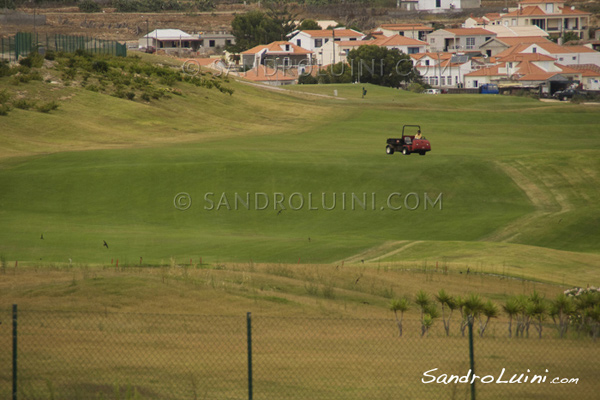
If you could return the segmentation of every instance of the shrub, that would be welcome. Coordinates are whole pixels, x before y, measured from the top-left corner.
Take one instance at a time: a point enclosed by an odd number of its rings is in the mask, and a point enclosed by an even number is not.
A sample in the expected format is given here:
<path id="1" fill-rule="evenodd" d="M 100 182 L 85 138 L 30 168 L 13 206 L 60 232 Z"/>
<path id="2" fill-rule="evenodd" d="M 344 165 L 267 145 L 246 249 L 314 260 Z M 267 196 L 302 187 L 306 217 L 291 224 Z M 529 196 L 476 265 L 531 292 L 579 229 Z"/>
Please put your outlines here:
<path id="1" fill-rule="evenodd" d="M 141 99 L 147 102 L 149 102 L 151 100 L 151 96 L 147 93 L 145 91 L 141 96 L 140 95 Z"/>
<path id="2" fill-rule="evenodd" d="M 408 90 L 415 93 L 422 93 L 425 89 L 426 88 L 422 85 L 416 82 L 412 82 L 412 83 L 408 85 L 407 90 Z"/>
<path id="3" fill-rule="evenodd" d="M 59 104 L 58 103 L 54 101 L 50 101 L 50 102 L 42 104 L 36 107 L 36 109 L 40 112 L 44 113 L 48 113 L 59 108 Z"/>
<path id="4" fill-rule="evenodd" d="M 4 104 L 8 102 L 11 98 L 12 96 L 6 89 L 1 91 L 0 92 L 0 104 Z"/>
<path id="5" fill-rule="evenodd" d="M 135 93 L 131 91 L 125 93 L 126 98 L 130 100 L 133 100 L 135 96 Z"/>
<path id="6" fill-rule="evenodd" d="M 39 68 L 43 66 L 43 63 L 44 59 L 39 53 L 35 52 L 20 60 L 19 63 L 20 64 L 27 67 L 32 68 Z"/>
<path id="7" fill-rule="evenodd" d="M 52 50 L 48 50 L 45 55 L 44 58 L 47 60 L 51 61 L 55 60 L 56 56 L 55 52 Z"/>
<path id="8" fill-rule="evenodd" d="M 96 72 L 105 73 L 103 72 L 108 72 L 109 68 L 109 64 L 106 61 L 102 60 L 97 60 L 92 63 L 92 70 Z"/>
<path id="9" fill-rule="evenodd" d="M 6 116 L 10 110 L 10 106 L 7 104 L 2 104 L 4 105 L 0 105 L 0 116 Z"/>
<path id="10" fill-rule="evenodd" d="M 36 102 L 34 101 L 29 101 L 25 99 L 20 99 L 12 102 L 12 105 L 16 108 L 24 110 L 27 110 L 35 106 Z"/>
<path id="11" fill-rule="evenodd" d="M 1 60 L 0 63 L 0 77 L 8 76 L 11 75 L 11 69 L 9 66 L 8 61 L 4 60 Z"/>
<path id="12" fill-rule="evenodd" d="M 86 13 L 90 13 L 101 12 L 102 8 L 99 3 L 94 2 L 96 1 L 90 0 L 81 0 L 78 4 L 79 10 Z"/>

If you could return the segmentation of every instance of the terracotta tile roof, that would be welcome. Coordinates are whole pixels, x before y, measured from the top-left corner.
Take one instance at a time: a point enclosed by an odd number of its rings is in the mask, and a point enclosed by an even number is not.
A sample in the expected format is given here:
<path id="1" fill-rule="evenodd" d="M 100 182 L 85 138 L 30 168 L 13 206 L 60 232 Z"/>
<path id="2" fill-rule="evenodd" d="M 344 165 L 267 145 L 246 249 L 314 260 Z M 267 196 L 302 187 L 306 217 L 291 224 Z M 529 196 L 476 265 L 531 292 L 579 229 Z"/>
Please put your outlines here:
<path id="1" fill-rule="evenodd" d="M 375 45 L 378 40 L 379 39 L 375 39 L 373 40 L 360 40 L 350 41 L 348 40 L 338 41 L 335 43 L 339 46 L 346 47 L 350 46 L 354 47 L 358 47 L 364 45 Z"/>
<path id="2" fill-rule="evenodd" d="M 518 2 L 521 4 L 537 4 L 544 3 L 542 4 L 549 3 L 564 3 L 564 0 L 522 0 Z"/>
<path id="3" fill-rule="evenodd" d="M 432 31 L 435 29 L 431 27 L 421 24 L 382 24 L 378 26 L 383 29 L 399 31 L 420 30 Z"/>
<path id="4" fill-rule="evenodd" d="M 524 62 L 541 61 L 556 61 L 556 58 L 546 55 L 538 53 L 516 53 L 498 59 L 501 62 L 521 62 L 526 61 Z"/>
<path id="5" fill-rule="evenodd" d="M 600 66 L 593 64 L 582 64 L 578 65 L 570 65 L 570 67 L 579 71 L 585 76 L 600 76 Z"/>
<path id="6" fill-rule="evenodd" d="M 310 36 L 316 38 L 329 38 L 333 37 L 333 30 L 328 29 L 326 30 L 306 30 L 300 31 Z M 360 37 L 365 36 L 363 33 L 350 29 L 335 29 L 335 38 L 348 37 Z"/>
<path id="7" fill-rule="evenodd" d="M 591 15 L 590 13 L 584 12 L 576 9 L 574 10 L 569 7 L 558 8 L 556 12 L 547 13 L 537 6 L 527 6 L 508 13 L 502 16 L 504 17 L 523 16 L 534 16 L 557 15 Z"/>
<path id="8" fill-rule="evenodd" d="M 296 45 L 290 42 L 284 41 L 277 41 L 266 45 L 259 45 L 252 48 L 241 53 L 247 55 L 252 54 L 256 54 L 265 49 L 267 49 L 268 53 L 275 54 L 308 54 L 312 53 L 312 52 Z M 286 51 L 281 47 L 285 45 L 290 45 L 290 51 Z"/>
<path id="9" fill-rule="evenodd" d="M 389 37 L 384 37 L 376 39 L 378 46 L 406 46 L 413 45 L 426 46 L 429 44 L 420 40 L 410 38 L 400 35 L 393 35 Z"/>
<path id="10" fill-rule="evenodd" d="M 507 45 L 512 46 L 524 43 L 540 43 L 551 42 L 544 37 L 538 36 L 526 36 L 524 37 L 505 37 L 497 38 L 495 39 Z"/>
<path id="11" fill-rule="evenodd" d="M 522 16 L 541 15 L 546 15 L 546 13 L 541 9 L 537 6 L 527 6 L 508 13 L 503 16 L 504 17 Z"/>
<path id="12" fill-rule="evenodd" d="M 499 71 L 500 65 L 495 65 L 497 66 L 493 66 L 485 68 L 484 68 L 465 74 L 465 76 L 504 76 L 507 74 L 500 74 Z"/>
<path id="13" fill-rule="evenodd" d="M 485 29 L 481 28 L 458 28 L 452 29 L 442 29 L 457 36 L 482 35 L 486 35 L 493 36 L 495 35 L 495 33 Z"/>

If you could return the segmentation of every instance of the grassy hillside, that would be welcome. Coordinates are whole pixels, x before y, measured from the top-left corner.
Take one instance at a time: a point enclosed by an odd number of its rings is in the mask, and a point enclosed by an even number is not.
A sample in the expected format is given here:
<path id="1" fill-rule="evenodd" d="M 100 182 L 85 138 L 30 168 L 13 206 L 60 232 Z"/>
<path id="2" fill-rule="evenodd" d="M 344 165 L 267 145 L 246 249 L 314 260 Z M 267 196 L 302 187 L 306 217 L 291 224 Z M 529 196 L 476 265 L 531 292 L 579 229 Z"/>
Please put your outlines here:
<path id="1" fill-rule="evenodd" d="M 458 271 L 474 264 L 491 272 L 500 269 L 518 276 L 569 284 L 593 283 L 599 278 L 590 266 L 597 264 L 600 210 L 597 204 L 600 143 L 600 119 L 597 106 L 541 103 L 532 99 L 498 96 L 429 96 L 367 85 L 367 98 L 360 99 L 362 85 L 301 86 L 288 91 L 264 90 L 231 80 L 226 84 L 236 92 L 231 95 L 177 81 L 172 86 L 182 94 L 158 101 L 131 101 L 71 86 L 55 88 L 43 81 L 14 87 L 2 79 L 2 88 L 41 99 L 57 98 L 61 108 L 48 114 L 16 109 L 1 119 L 0 148 L 0 252 L 6 259 L 38 263 L 87 263 L 108 265 L 118 259 L 121 264 L 155 264 L 200 262 L 334 263 L 344 261 L 361 263 L 413 261 L 448 262 Z M 420 124 L 434 150 L 426 156 L 385 156 L 385 139 L 399 135 L 402 124 Z M 174 206 L 174 196 L 182 191 L 191 195 L 191 207 L 183 212 Z M 323 208 L 323 193 L 330 208 L 336 195 L 336 208 L 330 211 Z M 437 204 L 426 209 L 425 194 Z M 273 203 L 282 198 L 285 211 Z"/>

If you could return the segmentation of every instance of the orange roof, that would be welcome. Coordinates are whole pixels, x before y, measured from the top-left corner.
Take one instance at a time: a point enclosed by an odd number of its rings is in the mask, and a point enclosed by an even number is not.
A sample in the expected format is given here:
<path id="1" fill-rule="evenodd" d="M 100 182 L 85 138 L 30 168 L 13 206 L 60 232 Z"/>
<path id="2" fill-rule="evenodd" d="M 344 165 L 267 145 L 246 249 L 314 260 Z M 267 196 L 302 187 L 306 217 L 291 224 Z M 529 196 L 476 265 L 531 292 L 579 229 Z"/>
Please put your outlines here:
<path id="1" fill-rule="evenodd" d="M 500 13 L 488 13 L 484 15 L 484 17 L 491 21 L 497 20 L 500 19 L 501 15 Z"/>
<path id="2" fill-rule="evenodd" d="M 286 54 L 308 54 L 312 53 L 312 52 L 296 45 L 290 42 L 284 41 L 278 41 L 265 45 L 259 45 L 252 48 L 241 53 L 242 54 L 255 54 L 267 48 L 268 53 L 277 54 L 275 53 Z M 290 45 L 290 51 L 283 50 L 285 49 L 281 46 Z"/>
<path id="3" fill-rule="evenodd" d="M 482 28 L 458 28 L 452 29 L 442 29 L 457 36 L 480 35 L 489 35 L 493 36 L 497 35 L 495 33 Z"/>
<path id="4" fill-rule="evenodd" d="M 410 38 L 400 35 L 393 35 L 389 37 L 384 37 L 376 39 L 378 46 L 400 46 L 417 45 L 424 46 L 428 45 L 428 43 L 415 39 Z"/>
<path id="5" fill-rule="evenodd" d="M 586 53 L 595 51 L 584 46 L 561 46 L 551 41 L 546 40 L 542 42 L 528 43 L 522 43 L 511 47 L 503 51 L 496 56 L 499 58 L 503 58 L 513 54 L 531 54 L 529 53 L 521 53 L 533 45 L 535 45 L 547 51 L 548 53 L 553 54 L 580 53 L 584 52 Z"/>
<path id="6" fill-rule="evenodd" d="M 539 43 L 552 42 L 544 37 L 540 36 L 525 36 L 521 37 L 517 36 L 518 37 L 508 37 L 496 38 L 496 39 L 507 45 L 512 46 L 525 43 Z"/>
<path id="7" fill-rule="evenodd" d="M 524 62 L 541 61 L 556 61 L 556 58 L 546 55 L 538 53 L 518 53 L 516 54 L 512 54 L 505 57 L 499 58 L 499 62 L 521 62 L 526 61 Z"/>
<path id="8" fill-rule="evenodd" d="M 500 65 L 495 65 L 497 66 L 493 66 L 485 68 L 484 68 L 465 74 L 465 76 L 494 76 L 507 75 L 505 74 L 500 74 L 498 70 L 499 70 Z"/>
<path id="9" fill-rule="evenodd" d="M 511 12 L 510 12 L 504 15 L 504 17 L 521 16 L 542 15 L 546 15 L 546 13 L 541 9 L 537 6 L 527 6 Z"/>
<path id="10" fill-rule="evenodd" d="M 544 3 L 542 4 L 549 3 L 563 3 L 566 1 L 562 0 L 522 0 L 518 3 L 523 4 L 539 4 Z"/>
<path id="11" fill-rule="evenodd" d="M 590 15 L 592 14 L 578 10 L 574 10 L 569 7 L 558 8 L 557 12 L 547 13 L 537 6 L 528 6 L 518 9 L 502 16 L 504 17 L 525 16 L 533 16 L 556 15 L 562 15 L 560 14 L 571 15 L 575 14 L 582 15 Z"/>
<path id="12" fill-rule="evenodd" d="M 330 38 L 334 36 L 333 32 L 334 30 L 328 29 L 324 30 L 306 30 L 300 31 L 312 37 L 321 38 Z M 366 36 L 362 33 L 351 29 L 335 29 L 335 35 L 336 38 L 347 37 L 359 37 Z"/>
<path id="13" fill-rule="evenodd" d="M 364 45 L 374 45 L 377 41 L 377 39 L 373 40 L 359 40 L 351 41 L 347 40 L 334 42 L 339 46 L 343 46 L 345 47 L 349 46 L 358 47 Z"/>
<path id="14" fill-rule="evenodd" d="M 383 24 L 379 26 L 384 29 L 391 30 L 401 31 L 418 30 L 423 30 L 432 31 L 435 29 L 433 28 L 425 25 L 419 24 Z"/>
<path id="15" fill-rule="evenodd" d="M 261 65 L 244 73 L 240 73 L 240 76 L 249 80 L 262 82 L 267 81 L 292 81 L 297 79 L 297 70 L 291 69 L 283 69 L 279 68 L 275 69 L 265 66 Z"/>

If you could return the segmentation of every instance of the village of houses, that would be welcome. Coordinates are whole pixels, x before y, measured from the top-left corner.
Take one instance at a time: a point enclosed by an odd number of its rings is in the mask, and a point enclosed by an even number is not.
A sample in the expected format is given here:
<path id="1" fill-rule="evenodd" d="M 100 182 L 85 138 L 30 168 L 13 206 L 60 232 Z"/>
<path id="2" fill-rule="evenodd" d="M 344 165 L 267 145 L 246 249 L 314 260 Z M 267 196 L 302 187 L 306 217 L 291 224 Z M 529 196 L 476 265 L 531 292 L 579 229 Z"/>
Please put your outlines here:
<path id="1" fill-rule="evenodd" d="M 317 21 L 323 30 L 296 30 L 289 34 L 287 40 L 261 44 L 234 57 L 224 51 L 211 58 L 198 58 L 194 61 L 209 68 L 224 69 L 252 81 L 270 85 L 288 85 L 298 83 L 299 75 L 316 72 L 333 64 L 346 61 L 350 51 L 364 45 L 380 46 L 407 54 L 425 83 L 442 91 L 475 90 L 487 84 L 494 84 L 501 88 L 538 90 L 540 97 L 548 97 L 560 90 L 572 88 L 594 91 L 600 90 L 600 28 L 590 35 L 590 14 L 565 5 L 565 0 L 521 0 L 516 8 L 497 13 L 467 18 L 460 28 L 437 29 L 422 23 L 382 24 L 368 33 L 346 28 L 333 28 L 337 21 Z M 210 37 L 188 33 L 175 29 L 156 29 L 139 39 L 139 49 L 155 48 L 161 53 L 190 57 L 206 54 L 206 49 L 221 49 L 236 39 L 226 32 Z M 461 7 L 461 1 L 435 0 L 431 6 L 441 11 Z M 413 9 L 424 0 L 402 1 L 404 9 Z M 563 37 L 570 32 L 568 36 L 580 39 L 564 43 Z"/>

